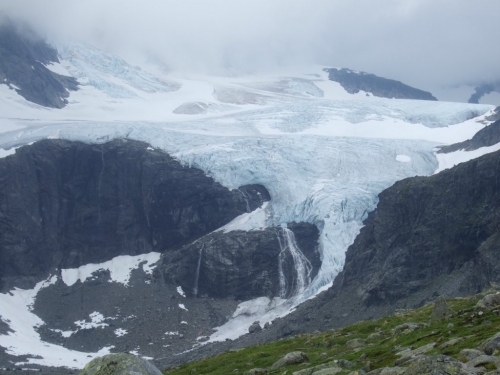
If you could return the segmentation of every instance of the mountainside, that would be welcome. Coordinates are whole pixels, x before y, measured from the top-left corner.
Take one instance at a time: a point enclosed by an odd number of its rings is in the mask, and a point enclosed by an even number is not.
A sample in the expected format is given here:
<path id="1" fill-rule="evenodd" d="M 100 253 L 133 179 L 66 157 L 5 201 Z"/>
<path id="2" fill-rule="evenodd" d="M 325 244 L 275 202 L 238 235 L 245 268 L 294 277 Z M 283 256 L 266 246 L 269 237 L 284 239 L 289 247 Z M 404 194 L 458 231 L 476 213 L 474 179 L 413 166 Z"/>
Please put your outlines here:
<path id="1" fill-rule="evenodd" d="M 356 72 L 346 68 L 339 69 L 337 68 L 324 69 L 329 75 L 329 79 L 340 83 L 345 90 L 351 94 L 355 94 L 360 91 L 364 91 L 378 97 L 402 99 L 431 100 L 438 101 L 431 93 L 408 86 L 399 81 L 388 79 L 364 72 Z"/>
<path id="2" fill-rule="evenodd" d="M 74 91 L 78 89 L 78 81 L 72 77 L 61 75 L 49 70 L 46 66 L 59 62 L 57 50 L 50 46 L 31 30 L 26 27 L 15 24 L 7 18 L 0 16 L 0 82 L 7 85 L 28 101 L 47 107 L 62 108 L 68 103 L 69 91 Z"/>
<path id="3" fill-rule="evenodd" d="M 146 143 L 117 141 L 100 145 L 89 145 L 56 140 L 46 140 L 18 150 L 16 155 L 0 160 L 0 211 L 2 215 L 0 235 L 0 277 L 2 289 L 10 288 L 17 283 L 7 281 L 24 277 L 39 281 L 55 268 L 74 268 L 89 263 L 99 263 L 119 255 L 136 255 L 180 246 L 222 226 L 247 210 L 247 201 L 252 210 L 270 197 L 262 187 L 243 187 L 239 190 L 230 191 L 204 175 L 202 171 L 184 167 L 161 151 L 153 151 Z"/>
<path id="4" fill-rule="evenodd" d="M 383 315 L 401 307 L 417 305 L 431 298 L 432 273 L 413 273 L 406 258 L 399 263 L 383 250 L 392 240 L 377 237 L 385 225 L 393 225 L 387 235 L 414 232 L 398 225 L 394 217 L 409 221 L 425 207 L 429 190 L 423 187 L 397 203 L 380 199 L 395 182 L 416 176 L 428 176 L 497 149 L 480 143 L 478 150 L 436 153 L 437 148 L 471 139 L 478 132 L 495 133 L 493 106 L 393 98 L 392 87 L 403 95 L 409 88 L 380 81 L 374 82 L 389 98 L 350 93 L 318 66 L 301 67 L 277 74 L 218 77 L 166 72 L 149 65 L 134 68 L 124 60 L 87 45 L 76 43 L 58 47 L 58 60 L 46 68 L 74 78 L 79 85 L 64 108 L 50 110 L 33 104 L 5 85 L 0 85 L 0 268 L 2 280 L 0 299 L 0 364 L 80 368 L 97 355 L 124 350 L 155 359 L 158 364 L 169 364 L 315 329 Z M 446 230 L 470 246 L 445 269 L 461 266 L 476 246 L 471 233 L 451 227 Z M 378 203 L 389 212 L 372 237 L 365 234 Z M 399 247 L 389 250 L 404 256 L 420 243 L 414 238 L 398 239 Z M 408 299 L 403 288 L 385 284 L 407 279 L 416 292 Z M 361 254 L 371 251 L 374 264 L 388 274 L 377 275 Z M 434 216 L 425 230 L 435 237 L 439 222 Z M 346 252 L 351 245 L 359 249 L 352 253 L 343 274 Z M 437 182 L 433 192 L 442 193 L 444 182 Z M 421 259 L 435 265 L 434 253 Z M 432 238 L 427 240 L 435 249 L 442 243 Z M 471 266 L 471 277 L 484 269 Z M 463 202 L 466 193 L 451 194 Z M 489 280 L 477 279 L 471 289 Z M 404 274 L 392 274 L 396 265 Z M 470 185 L 479 192 L 484 186 Z M 461 213 L 459 204 L 453 212 Z"/>
<path id="5" fill-rule="evenodd" d="M 368 215 L 360 232 L 346 254 L 345 266 L 334 282 L 331 288 L 299 306 L 287 317 L 275 319 L 268 329 L 212 348 L 203 348 L 190 354 L 190 359 L 198 359 L 227 350 L 277 340 L 281 338 L 328 328 L 339 328 L 355 322 L 379 318 L 400 311 L 417 308 L 433 300 L 439 295 L 449 298 L 477 293 L 490 285 L 500 282 L 500 264 L 499 260 L 500 238 L 500 218 L 498 214 L 500 205 L 500 152 L 495 152 L 470 161 L 430 177 L 415 177 L 402 180 L 382 192 L 376 209 Z M 187 361 L 186 357 L 160 360 L 161 365 L 169 366 Z"/>

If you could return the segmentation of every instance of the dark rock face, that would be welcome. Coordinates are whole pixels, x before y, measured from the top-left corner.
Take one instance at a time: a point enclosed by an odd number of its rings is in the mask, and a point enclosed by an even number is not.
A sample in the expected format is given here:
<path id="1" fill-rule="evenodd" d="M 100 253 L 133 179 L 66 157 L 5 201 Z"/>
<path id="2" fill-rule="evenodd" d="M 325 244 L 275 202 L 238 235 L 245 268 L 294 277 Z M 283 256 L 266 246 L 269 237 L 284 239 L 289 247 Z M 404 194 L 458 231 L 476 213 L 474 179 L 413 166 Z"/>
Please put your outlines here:
<path id="1" fill-rule="evenodd" d="M 253 185 L 230 191 L 197 169 L 184 167 L 164 152 L 155 151 L 142 142 L 119 140 L 100 145 L 91 145 L 60 140 L 44 140 L 17 150 L 16 154 L 0 160 L 0 288 L 7 287 L 15 281 L 16 285 L 28 287 L 48 274 L 54 267 L 73 268 L 90 262 L 98 263 L 120 255 L 133 255 L 155 251 L 162 252 L 180 247 L 226 224 L 237 216 L 259 206 L 270 197 L 267 190 L 261 186 Z M 29 282 L 25 285 L 19 284 L 22 280 Z"/>
<path id="2" fill-rule="evenodd" d="M 345 90 L 351 94 L 356 94 L 361 90 L 372 93 L 375 96 L 388 98 L 405 99 L 430 100 L 436 101 L 437 100 L 431 93 L 408 86 L 398 81 L 384 78 L 371 74 L 363 72 L 355 72 L 349 69 L 344 68 L 340 69 L 333 68 L 324 70 L 329 73 L 329 79 L 336 82 L 340 83 Z"/>
<path id="3" fill-rule="evenodd" d="M 78 84 L 75 78 L 58 75 L 46 68 L 44 64 L 58 62 L 57 51 L 46 43 L 31 30 L 21 25 L 17 25 L 8 19 L 0 17 L 0 83 L 18 87 L 15 91 L 27 100 L 43 106 L 55 108 L 62 108 L 68 103 L 66 99 L 69 95 L 68 90 L 78 90 Z"/>
<path id="4" fill-rule="evenodd" d="M 489 94 L 492 92 L 500 92 L 500 82 L 495 82 L 491 83 L 485 83 L 476 87 L 475 89 L 475 93 L 471 95 L 471 96 L 468 101 L 470 103 L 478 104 L 480 99 L 485 95 Z"/>
<path id="5" fill-rule="evenodd" d="M 480 291 L 489 281 L 497 281 L 500 277 L 500 264 L 498 256 L 500 241 L 500 153 L 496 152 L 462 164 L 431 177 L 418 177 L 401 180 L 379 195 L 380 201 L 375 211 L 369 214 L 364 227 L 347 253 L 345 268 L 334 284 L 341 292 L 350 286 L 356 289 L 361 296 L 365 305 L 380 304 L 389 304 L 408 297 L 419 291 L 427 290 L 427 298 L 437 291 L 448 296 L 470 294 Z"/>
<path id="6" fill-rule="evenodd" d="M 476 133 L 471 139 L 451 145 L 442 147 L 437 153 L 448 153 L 453 152 L 459 150 L 471 151 L 483 147 L 491 146 L 496 144 L 500 142 L 500 120 L 496 120 L 495 122 L 485 127 Z"/>
<path id="7" fill-rule="evenodd" d="M 218 232 L 212 233 L 191 244 L 187 245 L 175 252 L 170 252 L 164 255 L 161 271 L 166 282 L 176 285 L 180 285 L 187 294 L 193 296 L 207 296 L 219 298 L 233 297 L 240 300 L 246 300 L 262 296 L 274 297 L 279 296 L 290 297 L 293 293 L 297 283 L 297 273 L 294 262 L 290 253 L 286 252 L 280 257 L 284 245 L 279 240 L 280 232 L 283 228 L 271 227 L 262 230 L 244 231 Z M 288 226 L 297 239 L 297 244 L 309 263 L 310 267 L 309 279 L 312 280 L 317 273 L 321 264 L 319 257 L 318 246 L 319 231 L 314 225 L 306 223 L 293 223 Z M 280 291 L 280 260 L 287 287 L 284 291 Z"/>

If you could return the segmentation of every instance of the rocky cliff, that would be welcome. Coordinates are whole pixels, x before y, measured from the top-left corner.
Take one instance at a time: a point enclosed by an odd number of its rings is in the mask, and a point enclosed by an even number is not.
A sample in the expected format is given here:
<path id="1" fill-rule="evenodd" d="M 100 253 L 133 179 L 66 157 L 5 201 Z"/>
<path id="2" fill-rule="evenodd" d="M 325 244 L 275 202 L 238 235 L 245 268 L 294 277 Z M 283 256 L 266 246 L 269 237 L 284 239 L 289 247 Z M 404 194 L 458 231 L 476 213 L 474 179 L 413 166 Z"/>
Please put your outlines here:
<path id="1" fill-rule="evenodd" d="M 266 189 L 261 186 L 248 186 L 231 191 L 206 176 L 201 170 L 185 167 L 163 152 L 154 150 L 144 143 L 132 141 L 119 140 L 100 145 L 94 145 L 58 140 L 45 140 L 16 150 L 16 154 L 0 160 L 0 274 L 1 286 L 11 287 L 14 281 L 19 284 L 22 279 L 31 281 L 27 286 L 47 275 L 51 269 L 78 267 L 87 263 L 98 263 L 120 255 L 133 255 L 155 251 L 162 252 L 172 248 L 178 248 L 222 226 L 249 209 L 254 209 L 270 198 Z"/>
<path id="2" fill-rule="evenodd" d="M 78 82 L 74 78 L 60 75 L 49 70 L 46 65 L 59 62 L 56 50 L 50 46 L 38 35 L 34 31 L 23 25 L 14 23 L 10 19 L 0 16 L 0 83 L 5 84 L 29 101 L 43 106 L 55 108 L 62 108 L 68 103 L 66 99 L 69 95 L 69 91 L 78 89 Z"/>
<path id="3" fill-rule="evenodd" d="M 321 264 L 317 244 L 319 232 L 314 225 L 306 223 L 292 223 L 288 226 L 298 240 L 298 247 L 306 258 L 303 275 L 297 273 L 297 266 L 292 254 L 287 250 L 287 246 L 282 239 L 284 228 L 274 227 L 250 231 L 215 232 L 206 236 L 192 244 L 187 245 L 178 251 L 166 253 L 163 259 L 162 273 L 166 281 L 181 286 L 190 296 L 205 296 L 221 298 L 232 297 L 242 301 L 262 296 L 274 297 L 279 296 L 289 298 L 297 292 L 298 279 L 303 276 L 307 284 L 314 278 Z M 280 269 L 284 278 L 284 284 L 280 286 Z"/>
<path id="4" fill-rule="evenodd" d="M 375 96 L 388 98 L 405 99 L 430 100 L 436 101 L 437 100 L 431 93 L 408 86 L 399 81 L 388 79 L 364 72 L 357 72 L 344 68 L 341 69 L 333 68 L 324 70 L 329 73 L 329 80 L 340 83 L 345 90 L 351 94 L 355 94 L 362 90 Z"/>
<path id="5" fill-rule="evenodd" d="M 498 283 L 500 279 L 500 152 L 495 152 L 462 164 L 433 176 L 409 178 L 398 182 L 380 194 L 377 208 L 369 214 L 360 233 L 347 252 L 344 270 L 336 278 L 332 288 L 299 306 L 290 315 L 274 321 L 270 328 L 257 334 L 244 336 L 233 342 L 201 350 L 193 356 L 198 358 L 233 348 L 257 344 L 301 333 L 340 327 L 359 321 L 378 318 L 399 311 L 419 307 L 441 295 L 448 297 L 463 296 L 476 293 L 491 283 Z M 180 357 L 172 361 L 165 361 L 166 364 L 184 360 Z"/>

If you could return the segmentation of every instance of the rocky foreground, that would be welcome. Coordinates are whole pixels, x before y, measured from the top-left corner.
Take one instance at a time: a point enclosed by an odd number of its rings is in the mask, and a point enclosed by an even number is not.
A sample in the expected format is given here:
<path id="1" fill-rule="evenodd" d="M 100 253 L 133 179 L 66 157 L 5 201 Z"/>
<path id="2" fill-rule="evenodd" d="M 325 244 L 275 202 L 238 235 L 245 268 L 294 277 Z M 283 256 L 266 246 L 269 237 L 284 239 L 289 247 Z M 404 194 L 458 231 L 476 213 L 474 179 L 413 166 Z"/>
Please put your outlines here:
<path id="1" fill-rule="evenodd" d="M 493 289 L 488 292 L 465 298 L 461 298 L 445 301 L 441 296 L 434 302 L 414 311 L 401 311 L 392 316 L 373 321 L 365 321 L 336 330 L 300 335 L 271 343 L 238 350 L 234 349 L 212 358 L 165 370 L 164 374 L 246 374 L 251 375 L 268 374 L 317 375 L 342 374 L 346 375 L 365 374 L 377 375 L 382 374 L 500 374 L 500 294 Z"/>

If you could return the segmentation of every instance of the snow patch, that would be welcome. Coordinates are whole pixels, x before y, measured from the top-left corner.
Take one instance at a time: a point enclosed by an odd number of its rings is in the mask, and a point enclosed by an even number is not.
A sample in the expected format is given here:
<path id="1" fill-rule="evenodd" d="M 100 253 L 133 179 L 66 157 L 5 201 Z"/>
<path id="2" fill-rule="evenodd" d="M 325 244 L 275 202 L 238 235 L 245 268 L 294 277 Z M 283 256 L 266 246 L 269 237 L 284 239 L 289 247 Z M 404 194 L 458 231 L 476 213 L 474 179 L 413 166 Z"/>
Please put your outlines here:
<path id="1" fill-rule="evenodd" d="M 396 156 L 396 160 L 400 162 L 405 163 L 411 162 L 411 158 L 410 157 L 406 155 L 401 155 L 401 154 Z"/>
<path id="2" fill-rule="evenodd" d="M 128 332 L 127 330 L 120 328 L 119 328 L 114 331 L 114 332 L 117 337 L 121 337 L 127 334 Z"/>
<path id="3" fill-rule="evenodd" d="M 1 320 L 8 324 L 12 331 L 4 335 L 0 335 L 0 346 L 4 347 L 7 354 L 18 356 L 27 356 L 27 359 L 16 363 L 16 366 L 27 364 L 34 364 L 46 366 L 51 366 L 66 367 L 76 369 L 83 368 L 88 362 L 97 357 L 109 354 L 112 347 L 104 347 L 96 353 L 87 353 L 70 350 L 60 346 L 42 341 L 36 329 L 36 328 L 45 324 L 39 317 L 32 313 L 31 309 L 37 294 L 40 290 L 53 284 L 57 281 L 57 276 L 51 276 L 47 280 L 37 283 L 33 289 L 25 290 L 16 288 L 8 293 L 0 294 L 0 316 Z"/>
<path id="4" fill-rule="evenodd" d="M 143 271 L 148 274 L 151 274 L 156 265 L 155 264 L 160 258 L 161 253 L 151 252 L 153 253 L 143 254 L 135 256 L 124 255 L 113 258 L 109 261 L 97 264 L 92 264 L 92 263 L 73 269 L 62 269 L 61 272 L 63 282 L 68 286 L 74 285 L 77 281 L 84 282 L 89 278 L 91 278 L 93 273 L 100 270 L 106 270 L 110 272 L 110 282 L 114 282 L 121 283 L 126 286 L 128 285 L 132 270 L 139 268 L 140 264 L 146 262 L 142 266 Z"/>
<path id="5" fill-rule="evenodd" d="M 94 312 L 89 315 L 91 321 L 87 322 L 84 320 L 75 321 L 74 323 L 81 329 L 83 330 L 97 328 L 103 328 L 107 326 L 109 326 L 109 324 L 105 323 L 103 323 L 105 320 L 110 318 L 105 318 L 101 313 L 97 312 Z"/>
<path id="6" fill-rule="evenodd" d="M 178 294 L 182 296 L 182 297 L 186 297 L 185 293 L 182 288 L 181 286 L 178 286 L 176 290 L 177 290 Z"/>
<path id="7" fill-rule="evenodd" d="M 237 217 L 223 227 L 220 228 L 215 232 L 222 231 L 226 233 L 237 230 L 248 231 L 261 229 L 266 227 L 266 221 L 270 215 L 267 209 L 269 205 L 269 202 L 264 202 L 262 206 L 253 211 L 249 213 L 245 213 Z"/>
<path id="8" fill-rule="evenodd" d="M 436 157 L 439 163 L 439 165 L 434 174 L 436 174 L 442 171 L 453 167 L 461 163 L 466 162 L 471 160 L 496 151 L 500 150 L 500 142 L 492 146 L 484 147 L 472 151 L 458 150 L 454 152 L 448 153 L 435 153 Z"/>

